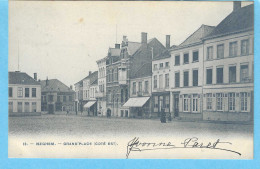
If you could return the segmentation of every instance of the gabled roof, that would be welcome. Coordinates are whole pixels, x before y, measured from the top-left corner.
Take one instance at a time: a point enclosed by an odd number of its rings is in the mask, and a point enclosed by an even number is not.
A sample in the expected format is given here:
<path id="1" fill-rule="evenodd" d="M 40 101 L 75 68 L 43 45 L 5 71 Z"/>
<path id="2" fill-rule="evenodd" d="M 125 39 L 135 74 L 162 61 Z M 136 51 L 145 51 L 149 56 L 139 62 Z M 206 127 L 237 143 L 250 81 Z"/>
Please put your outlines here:
<path id="1" fill-rule="evenodd" d="M 9 84 L 16 84 L 31 85 L 40 85 L 40 83 L 35 80 L 27 74 L 23 72 L 19 72 L 18 71 L 14 72 L 8 72 L 8 76 Z"/>
<path id="2" fill-rule="evenodd" d="M 214 26 L 202 25 L 201 26 L 201 27 L 193 33 L 183 42 L 178 46 L 174 49 L 177 49 L 188 46 L 193 44 L 202 43 L 202 38 L 203 38 L 211 33 L 215 27 Z"/>
<path id="3" fill-rule="evenodd" d="M 90 74 L 90 75 L 83 79 L 84 80 L 88 79 L 91 86 L 98 78 L 98 71 L 96 71 Z"/>
<path id="4" fill-rule="evenodd" d="M 47 80 L 43 80 L 39 83 L 41 83 L 41 88 L 42 92 L 75 92 L 63 83 L 57 79 L 47 79 Z M 47 81 L 47 83 L 45 82 Z"/>
<path id="5" fill-rule="evenodd" d="M 97 79 L 98 77 L 98 71 L 96 71 L 92 73 L 81 80 L 79 82 L 75 83 L 75 85 L 81 83 L 83 83 L 84 80 L 89 79 L 90 79 L 90 84 L 94 81 L 91 79 Z"/>
<path id="6" fill-rule="evenodd" d="M 255 29 L 254 28 L 254 5 L 252 4 L 253 5 L 249 5 L 235 11 L 234 11 L 230 14 L 216 26 L 216 28 L 207 36 L 203 39 L 207 39 L 216 37 L 220 36 L 234 33 L 239 32 L 251 30 Z"/>
<path id="7" fill-rule="evenodd" d="M 128 45 L 128 53 L 129 55 L 133 55 L 141 46 L 141 43 L 137 42 L 130 42 L 129 40 Z"/>
<path id="8" fill-rule="evenodd" d="M 176 48 L 176 45 L 171 46 L 169 49 L 164 49 L 162 52 L 155 56 L 154 56 L 153 60 L 158 60 L 162 59 L 169 58 L 171 57 L 170 50 L 172 50 Z"/>
<path id="9" fill-rule="evenodd" d="M 97 85 L 98 83 L 98 79 L 94 79 L 94 81 L 89 85 Z"/>
<path id="10" fill-rule="evenodd" d="M 134 79 L 135 78 L 139 78 L 143 77 L 152 76 L 152 63 L 150 62 L 148 62 L 144 64 L 139 68 L 141 69 L 137 70 L 132 78 Z"/>

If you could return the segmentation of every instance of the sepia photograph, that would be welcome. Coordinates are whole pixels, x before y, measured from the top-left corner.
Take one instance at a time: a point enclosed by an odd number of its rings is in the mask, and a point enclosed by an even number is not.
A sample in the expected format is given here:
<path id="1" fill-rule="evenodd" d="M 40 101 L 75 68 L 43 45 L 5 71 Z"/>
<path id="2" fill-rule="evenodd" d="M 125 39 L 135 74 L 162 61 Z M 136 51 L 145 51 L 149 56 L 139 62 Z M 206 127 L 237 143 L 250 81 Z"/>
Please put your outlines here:
<path id="1" fill-rule="evenodd" d="M 102 159 L 254 159 L 254 1 L 99 1 L 9 1 L 8 28 L 9 33 L 8 70 L 8 158 L 79 158 Z"/>

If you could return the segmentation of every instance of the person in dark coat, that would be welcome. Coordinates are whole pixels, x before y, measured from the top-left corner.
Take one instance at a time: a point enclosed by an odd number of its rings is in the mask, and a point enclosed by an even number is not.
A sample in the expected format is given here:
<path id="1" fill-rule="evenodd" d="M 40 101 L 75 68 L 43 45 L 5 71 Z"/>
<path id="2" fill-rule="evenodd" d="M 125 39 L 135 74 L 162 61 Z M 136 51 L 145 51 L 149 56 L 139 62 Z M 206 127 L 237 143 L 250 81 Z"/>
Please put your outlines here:
<path id="1" fill-rule="evenodd" d="M 166 114 L 164 109 L 162 109 L 161 116 L 161 123 L 166 123 Z"/>
<path id="2" fill-rule="evenodd" d="M 111 109 L 109 107 L 107 110 L 107 116 L 108 118 L 111 117 Z"/>

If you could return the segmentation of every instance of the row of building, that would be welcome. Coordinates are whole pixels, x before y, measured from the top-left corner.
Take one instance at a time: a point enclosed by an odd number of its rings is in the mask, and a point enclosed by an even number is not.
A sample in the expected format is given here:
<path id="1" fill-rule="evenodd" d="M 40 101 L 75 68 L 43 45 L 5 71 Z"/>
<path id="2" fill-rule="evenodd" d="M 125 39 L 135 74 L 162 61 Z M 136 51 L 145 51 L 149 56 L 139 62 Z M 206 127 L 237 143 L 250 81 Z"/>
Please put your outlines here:
<path id="1" fill-rule="evenodd" d="M 37 80 L 37 73 L 34 73 L 34 79 L 26 73 L 18 71 L 13 72 L 9 72 L 8 97 L 8 107 L 9 115 L 12 116 L 35 115 L 41 115 L 42 111 L 50 114 L 54 114 L 54 112 L 65 111 L 75 111 L 74 107 L 75 93 L 72 89 L 72 86 L 68 87 L 60 81 L 56 79 Z"/>
<path id="2" fill-rule="evenodd" d="M 147 33 L 141 33 L 141 42 L 128 41 L 127 37 L 123 36 L 122 43 L 108 49 L 107 56 L 97 61 L 98 71 L 90 72 L 86 77 L 75 84 L 75 92 L 57 79 L 38 81 L 36 73 L 33 79 L 25 73 L 17 72 L 9 72 L 9 112 L 37 112 L 46 111 L 50 113 L 61 111 L 87 112 L 90 116 L 107 116 L 107 112 L 111 112 L 111 116 L 131 118 L 153 118 L 160 117 L 163 112 L 174 118 L 183 119 L 225 121 L 252 121 L 254 113 L 254 5 L 241 7 L 241 2 L 234 2 L 234 10 L 216 26 L 203 25 L 194 32 L 183 42 L 179 46 L 171 45 L 170 35 L 166 35 L 166 42 L 165 46 L 156 38 L 147 39 Z"/>
<path id="3" fill-rule="evenodd" d="M 168 116 L 184 119 L 228 121 L 249 121 L 253 119 L 254 103 L 254 5 L 249 5 L 241 8 L 241 2 L 234 2 L 233 12 L 229 15 L 216 26 L 203 25 L 193 33 L 183 42 L 177 46 L 170 46 L 170 35 L 166 35 L 166 46 L 162 45 L 157 38 L 147 39 L 147 33 L 141 33 L 141 42 L 134 42 L 130 41 L 124 36 L 121 44 L 115 44 L 115 48 L 109 48 L 107 54 L 104 58 L 97 61 L 98 67 L 98 71 L 93 73 L 90 72 L 88 76 L 75 84 L 75 89 L 76 95 L 75 100 L 76 110 L 81 111 L 87 110 L 94 115 L 98 115 L 105 116 L 110 109 L 112 116 L 119 117 L 160 117 L 162 112 L 166 112 Z"/>

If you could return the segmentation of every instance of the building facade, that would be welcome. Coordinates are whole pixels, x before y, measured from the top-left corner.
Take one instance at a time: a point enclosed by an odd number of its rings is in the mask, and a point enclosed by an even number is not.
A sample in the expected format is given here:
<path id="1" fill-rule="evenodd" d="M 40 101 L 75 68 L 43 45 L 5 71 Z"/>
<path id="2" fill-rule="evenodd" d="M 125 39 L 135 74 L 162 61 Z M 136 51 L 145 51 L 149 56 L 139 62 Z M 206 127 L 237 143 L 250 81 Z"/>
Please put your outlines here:
<path id="1" fill-rule="evenodd" d="M 17 72 L 8 72 L 8 81 L 9 79 L 8 88 L 8 108 L 9 116 L 14 116 L 35 115 L 41 115 L 41 86 L 39 82 L 37 80 L 37 76 L 36 72 L 34 75 L 34 79 L 27 74 L 23 72 L 15 71 Z"/>
<path id="2" fill-rule="evenodd" d="M 98 115 L 102 116 L 106 116 L 106 109 L 107 111 L 106 104 L 106 58 L 104 58 L 97 61 L 98 69 L 98 87 L 96 95 L 97 101 L 97 107 Z"/>
<path id="3" fill-rule="evenodd" d="M 129 110 L 126 110 L 126 117 L 135 118 L 151 118 L 153 115 L 151 110 L 152 106 L 151 96 L 152 94 L 151 86 L 152 86 L 151 82 L 152 76 L 152 66 L 151 62 L 149 63 L 145 63 L 140 69 L 136 71 L 135 75 L 130 79 L 130 97 L 126 103 L 125 102 L 124 107 L 129 107 Z"/>
<path id="4" fill-rule="evenodd" d="M 75 93 L 72 89 L 72 86 L 69 87 L 57 79 L 48 79 L 40 81 L 41 85 L 41 100 L 42 104 L 41 106 L 41 110 L 49 113 L 50 114 L 55 114 L 55 112 L 68 111 L 75 111 L 74 107 L 75 105 L 74 99 L 75 95 Z"/>
<path id="5" fill-rule="evenodd" d="M 181 44 L 170 51 L 171 55 L 171 65 L 170 78 L 171 106 L 171 110 L 173 117 L 184 119 L 202 120 L 203 111 L 202 107 L 203 103 L 202 95 L 203 83 L 203 53 L 204 55 L 203 46 L 203 42 L 201 39 L 209 34 L 215 28 L 211 26 L 203 25 L 193 33 L 183 42 Z"/>
<path id="6" fill-rule="evenodd" d="M 84 111 L 83 110 L 83 82 L 82 80 L 80 81 L 75 84 L 74 83 L 75 91 L 75 109 L 76 113 Z"/>
<path id="7" fill-rule="evenodd" d="M 96 116 L 97 116 L 97 110 L 96 95 L 95 97 L 96 92 L 98 76 L 98 71 L 93 72 L 93 73 L 90 71 L 88 76 L 82 80 L 83 86 L 83 102 L 82 100 L 83 110 L 85 112 L 87 112 L 87 115 Z"/>
<path id="8" fill-rule="evenodd" d="M 234 2 L 234 11 L 221 22 L 217 26 L 208 36 L 204 38 L 204 82 L 203 93 L 204 97 L 203 112 L 203 120 L 226 121 L 248 121 L 253 120 L 254 112 L 254 5 L 249 5 L 241 8 L 241 2 Z"/>
<path id="9" fill-rule="evenodd" d="M 171 111 L 170 108 L 170 66 L 171 56 L 169 50 L 175 47 L 175 46 L 170 47 L 170 35 L 166 35 L 166 48 L 162 52 L 158 54 L 153 57 L 152 64 L 152 111 L 154 115 L 154 117 L 160 117 L 162 112 L 166 112 L 167 116 L 169 116 Z"/>
<path id="10" fill-rule="evenodd" d="M 113 116 L 117 117 L 119 112 L 120 106 L 121 108 L 121 103 L 119 99 L 120 98 L 120 94 L 119 75 L 119 69 L 121 64 L 120 59 L 120 44 L 116 44 L 115 47 L 116 48 L 109 48 L 108 53 L 106 59 L 106 106 L 107 110 L 111 110 L 111 116 Z"/>

